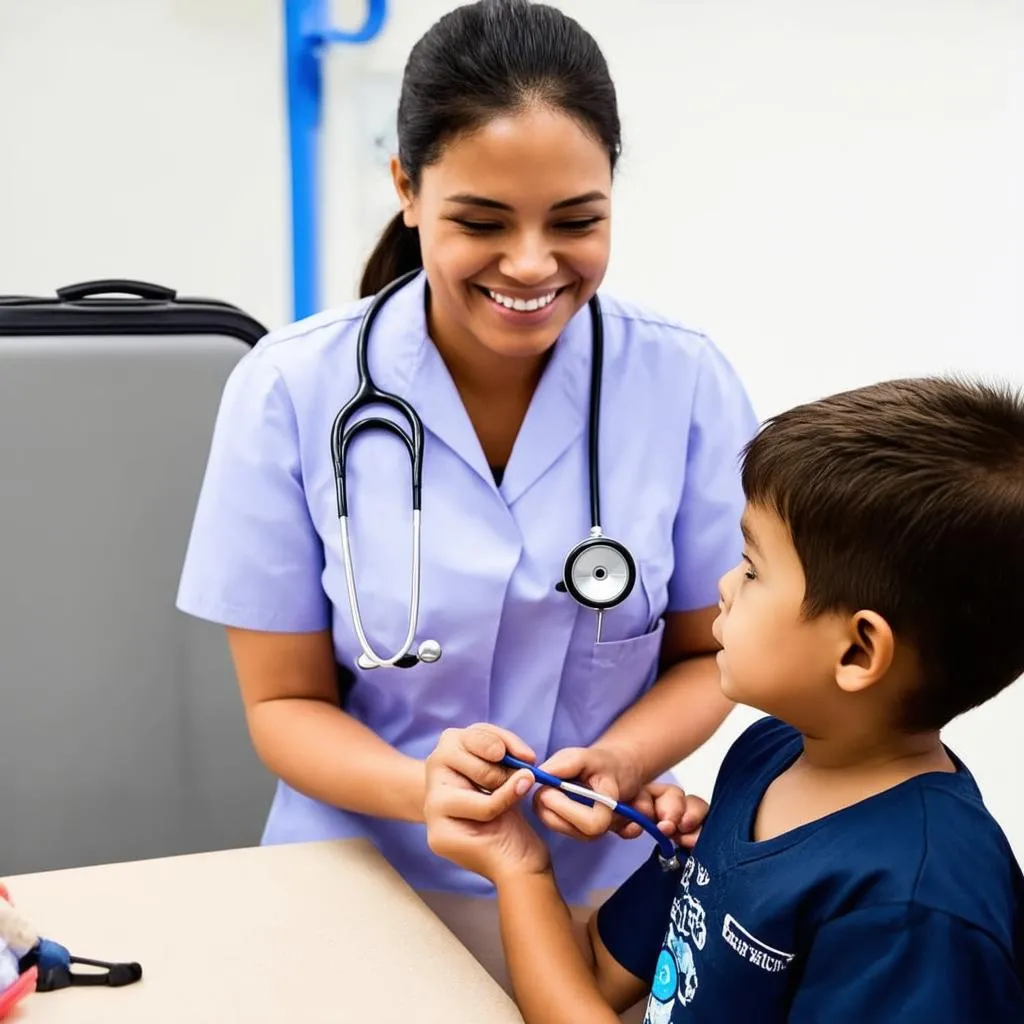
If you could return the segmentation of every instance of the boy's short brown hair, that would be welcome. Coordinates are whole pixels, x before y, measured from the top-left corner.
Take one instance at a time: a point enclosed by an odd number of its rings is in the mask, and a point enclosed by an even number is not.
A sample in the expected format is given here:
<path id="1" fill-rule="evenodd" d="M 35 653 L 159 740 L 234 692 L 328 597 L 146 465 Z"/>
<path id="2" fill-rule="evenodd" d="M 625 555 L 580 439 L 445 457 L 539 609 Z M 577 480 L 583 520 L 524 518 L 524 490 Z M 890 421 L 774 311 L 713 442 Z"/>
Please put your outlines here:
<path id="1" fill-rule="evenodd" d="M 1024 673 L 1024 396 L 1018 388 L 940 377 L 889 381 L 845 392 L 789 410 L 769 420 L 744 450 L 742 480 L 748 502 L 774 510 L 787 525 L 806 577 L 805 614 L 870 609 L 884 616 L 896 634 L 912 643 L 923 665 L 921 685 L 909 696 L 901 725 L 911 731 L 934 729 L 994 696 Z"/>

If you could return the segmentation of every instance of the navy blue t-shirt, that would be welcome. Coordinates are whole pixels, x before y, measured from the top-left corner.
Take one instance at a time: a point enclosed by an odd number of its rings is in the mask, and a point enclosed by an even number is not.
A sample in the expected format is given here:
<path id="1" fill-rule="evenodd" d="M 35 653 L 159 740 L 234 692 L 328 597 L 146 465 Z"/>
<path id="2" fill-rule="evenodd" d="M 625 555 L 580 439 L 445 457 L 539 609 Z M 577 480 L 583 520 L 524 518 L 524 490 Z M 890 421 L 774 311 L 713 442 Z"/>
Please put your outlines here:
<path id="1" fill-rule="evenodd" d="M 803 750 L 799 732 L 769 717 L 754 724 L 733 745 L 723 762 L 700 838 L 682 870 L 669 884 L 654 855 L 599 910 L 598 931 L 611 954 L 623 967 L 651 984 L 647 1023 L 716 1022 L 864 1024 L 871 1022 L 921 1024 L 1022 1024 L 1024 1020 L 1024 878 L 1001 829 L 985 808 L 973 777 L 952 753 L 957 772 L 920 775 L 857 804 L 764 842 L 752 841 L 754 819 L 765 789 Z"/>

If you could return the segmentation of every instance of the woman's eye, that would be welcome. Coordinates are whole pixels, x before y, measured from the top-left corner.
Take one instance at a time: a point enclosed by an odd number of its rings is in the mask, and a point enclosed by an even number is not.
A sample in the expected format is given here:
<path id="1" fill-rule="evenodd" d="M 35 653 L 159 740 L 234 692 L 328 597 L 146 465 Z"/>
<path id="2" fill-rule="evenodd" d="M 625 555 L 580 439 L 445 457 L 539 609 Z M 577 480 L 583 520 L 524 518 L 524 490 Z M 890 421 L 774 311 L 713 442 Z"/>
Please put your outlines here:
<path id="1" fill-rule="evenodd" d="M 454 221 L 467 231 L 475 233 L 486 233 L 495 231 L 501 229 L 502 225 L 497 222 L 493 222 L 475 221 L 463 219 L 457 219 Z"/>
<path id="2" fill-rule="evenodd" d="M 573 232 L 580 232 L 591 228 L 603 218 L 595 217 L 570 220 L 559 222 L 558 227 L 562 230 Z"/>
<path id="3" fill-rule="evenodd" d="M 484 234 L 496 232 L 501 230 L 505 227 L 501 222 L 473 220 L 464 218 L 453 218 L 454 222 L 460 226 L 465 231 L 476 234 Z M 592 228 L 603 218 L 602 217 L 577 218 L 558 222 L 554 227 L 559 231 L 571 233 L 582 233 Z"/>

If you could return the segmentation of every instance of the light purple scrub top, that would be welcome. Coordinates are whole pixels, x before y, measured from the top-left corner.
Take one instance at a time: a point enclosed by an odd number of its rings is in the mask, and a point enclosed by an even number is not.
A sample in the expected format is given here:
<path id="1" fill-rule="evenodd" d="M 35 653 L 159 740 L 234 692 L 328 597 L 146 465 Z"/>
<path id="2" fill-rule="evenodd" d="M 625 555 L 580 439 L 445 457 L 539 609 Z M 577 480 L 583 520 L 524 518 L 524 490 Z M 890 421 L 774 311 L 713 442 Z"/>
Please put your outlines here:
<path id="1" fill-rule="evenodd" d="M 655 681 L 665 612 L 704 608 L 717 602 L 717 580 L 741 555 L 738 454 L 757 427 L 751 404 L 733 369 L 706 336 L 602 294 L 605 340 L 600 447 L 602 513 L 604 533 L 627 544 L 638 563 L 638 582 L 628 600 L 605 615 L 601 642 L 597 644 L 595 615 L 555 589 L 567 551 L 588 534 L 587 416 L 591 351 L 590 313 L 584 305 L 556 343 L 498 487 L 444 362 L 426 333 L 423 273 L 390 299 L 375 322 L 369 345 L 369 369 L 378 385 L 410 401 L 424 421 L 421 606 L 417 639 L 434 638 L 444 647 L 440 662 L 360 672 L 341 556 L 331 445 L 332 421 L 357 388 L 356 337 L 367 299 L 268 334 L 235 367 L 223 393 L 176 604 L 183 612 L 217 623 L 260 631 L 332 631 L 337 660 L 357 675 L 346 709 L 403 753 L 424 759 L 444 728 L 491 721 L 519 734 L 543 759 L 560 748 L 590 744 Z M 411 557 L 410 471 L 407 451 L 398 439 L 379 430 L 360 435 L 350 450 L 348 470 L 350 529 L 360 608 L 371 645 L 389 655 L 403 641 L 407 626 Z M 353 814 L 308 798 L 279 780 L 263 838 L 265 844 L 360 835 L 369 837 L 414 888 L 492 894 L 490 884 L 431 853 L 423 826 Z M 651 851 L 650 839 L 575 841 L 538 827 L 550 843 L 556 876 L 566 900 L 582 903 L 592 889 L 618 885 Z"/>

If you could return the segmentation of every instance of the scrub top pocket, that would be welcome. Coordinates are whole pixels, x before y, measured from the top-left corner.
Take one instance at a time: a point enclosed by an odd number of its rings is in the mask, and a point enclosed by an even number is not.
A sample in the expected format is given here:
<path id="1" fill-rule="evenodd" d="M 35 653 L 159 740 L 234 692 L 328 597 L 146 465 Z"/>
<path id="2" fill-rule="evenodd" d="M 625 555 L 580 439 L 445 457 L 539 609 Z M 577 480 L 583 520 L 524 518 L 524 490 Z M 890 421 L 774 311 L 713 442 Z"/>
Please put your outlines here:
<path id="1" fill-rule="evenodd" d="M 638 636 L 586 645 L 575 643 L 570 650 L 563 676 L 550 742 L 550 753 L 569 746 L 589 746 L 622 713 L 648 689 L 657 676 L 665 621 L 660 617 L 651 630 Z M 597 631 L 593 613 L 586 613 L 591 620 L 590 629 Z"/>

